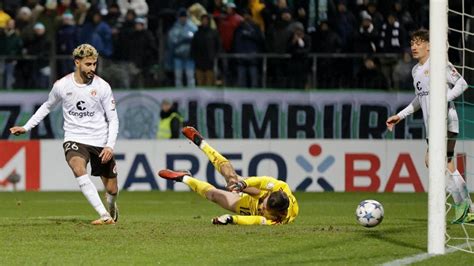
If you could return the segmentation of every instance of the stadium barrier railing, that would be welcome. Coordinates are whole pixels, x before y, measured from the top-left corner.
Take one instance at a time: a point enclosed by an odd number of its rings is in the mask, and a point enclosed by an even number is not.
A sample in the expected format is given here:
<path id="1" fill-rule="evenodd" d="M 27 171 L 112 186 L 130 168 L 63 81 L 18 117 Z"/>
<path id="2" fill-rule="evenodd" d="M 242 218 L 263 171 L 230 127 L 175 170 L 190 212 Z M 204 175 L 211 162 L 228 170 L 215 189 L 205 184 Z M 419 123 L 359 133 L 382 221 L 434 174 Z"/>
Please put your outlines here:
<path id="1" fill-rule="evenodd" d="M 356 88 L 361 87 L 356 78 L 357 73 L 364 64 L 364 59 L 370 57 L 376 61 L 377 67 L 384 75 L 389 88 L 398 90 L 399 84 L 395 84 L 392 78 L 393 68 L 402 57 L 401 54 L 380 54 L 340 53 L 327 54 L 317 53 L 311 53 L 306 58 L 304 64 L 307 71 L 306 75 L 305 88 Z M 292 63 L 290 54 L 261 53 L 257 54 L 239 54 L 221 53 L 216 57 L 214 70 L 219 81 L 216 85 L 228 87 L 237 87 L 237 76 L 236 61 L 241 60 L 254 60 L 258 68 L 258 88 L 287 88 L 286 81 L 289 77 L 288 65 Z M 14 67 L 18 67 L 18 62 L 22 62 L 31 67 L 39 60 L 49 60 L 49 86 L 62 75 L 61 68 L 65 65 L 73 66 L 70 55 L 61 55 L 55 54 L 46 58 L 32 55 L 10 56 L 0 55 L 0 68 L 4 68 L 6 62 L 15 62 Z M 172 69 L 168 69 L 162 58 L 148 69 L 141 70 L 142 73 L 149 73 L 148 80 L 141 83 L 119 83 L 117 88 L 140 88 L 144 87 L 153 88 L 173 85 L 172 75 Z M 134 70 L 126 62 L 108 59 L 103 64 L 99 63 L 99 73 L 107 72 L 109 76 L 133 75 Z M 4 74 L 0 79 L 0 88 L 5 89 Z M 23 88 L 17 85 L 18 88 Z"/>

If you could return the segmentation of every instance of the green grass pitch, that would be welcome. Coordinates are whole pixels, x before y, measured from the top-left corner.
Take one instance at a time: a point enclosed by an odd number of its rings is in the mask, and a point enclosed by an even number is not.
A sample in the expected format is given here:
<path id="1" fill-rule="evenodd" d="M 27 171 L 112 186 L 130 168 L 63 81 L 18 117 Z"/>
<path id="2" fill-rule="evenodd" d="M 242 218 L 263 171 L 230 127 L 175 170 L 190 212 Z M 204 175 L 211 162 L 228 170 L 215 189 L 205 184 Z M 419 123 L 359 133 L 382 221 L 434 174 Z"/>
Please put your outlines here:
<path id="1" fill-rule="evenodd" d="M 226 213 L 226 211 L 190 192 L 122 192 L 119 199 L 120 215 L 119 223 L 113 226 L 93 226 L 88 224 L 97 216 L 80 192 L 0 192 L 0 264 L 5 265 L 93 265 L 98 264 L 117 265 L 159 265 L 275 265 L 375 265 L 426 252 L 427 242 L 427 195 L 411 193 L 377 194 L 363 193 L 296 193 L 300 208 L 300 214 L 293 224 L 277 226 L 216 226 L 209 223 L 212 217 Z M 355 220 L 355 210 L 359 202 L 365 199 L 376 199 L 385 206 L 385 220 L 377 227 L 368 229 L 357 224 Z M 472 265 L 474 256 L 463 252 L 455 252 L 421 261 L 415 265 L 446 265 L 453 262 L 457 265 Z M 460 225 L 448 225 L 448 231 L 453 235 L 461 235 Z M 471 232 L 474 236 L 474 228 L 470 228 Z"/>

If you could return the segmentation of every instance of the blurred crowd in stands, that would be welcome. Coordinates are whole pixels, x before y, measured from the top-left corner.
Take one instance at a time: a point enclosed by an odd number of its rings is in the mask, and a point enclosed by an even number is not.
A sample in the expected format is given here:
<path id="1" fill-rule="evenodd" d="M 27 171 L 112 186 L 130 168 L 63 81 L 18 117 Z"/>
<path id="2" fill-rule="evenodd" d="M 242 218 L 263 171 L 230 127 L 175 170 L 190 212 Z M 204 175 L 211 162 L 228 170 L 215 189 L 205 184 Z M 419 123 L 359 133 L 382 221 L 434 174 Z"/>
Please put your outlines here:
<path id="1" fill-rule="evenodd" d="M 429 0 L 158 0 L 154 1 L 136 0 L 4 0 L 0 2 L 0 89 L 23 88 L 48 88 L 54 80 L 72 71 L 74 66 L 70 54 L 79 43 L 91 43 L 100 52 L 99 74 L 117 88 L 221 86 L 284 88 L 340 88 L 411 89 L 411 68 L 414 64 L 410 56 L 409 41 L 409 32 L 422 27 L 428 28 Z M 462 34 L 450 33 L 449 42 L 457 46 Z M 456 51 L 449 56 L 451 61 L 460 61 Z M 451 25 L 463 23 L 456 18 L 450 21 Z"/>

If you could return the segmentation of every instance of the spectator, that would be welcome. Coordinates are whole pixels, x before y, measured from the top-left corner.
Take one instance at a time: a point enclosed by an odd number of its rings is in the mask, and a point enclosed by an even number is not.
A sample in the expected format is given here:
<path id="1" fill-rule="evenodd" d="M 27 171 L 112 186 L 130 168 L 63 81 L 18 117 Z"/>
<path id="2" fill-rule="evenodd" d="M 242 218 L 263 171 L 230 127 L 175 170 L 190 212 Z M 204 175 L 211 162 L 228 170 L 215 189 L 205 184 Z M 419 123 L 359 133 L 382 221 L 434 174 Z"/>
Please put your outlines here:
<path id="1" fill-rule="evenodd" d="M 23 1 L 27 7 L 31 9 L 34 13 L 38 10 L 42 9 L 43 7 L 39 0 L 25 0 L 27 1 Z M 44 2 L 46 2 L 45 0 Z"/>
<path id="2" fill-rule="evenodd" d="M 337 14 L 333 17 L 333 21 L 330 22 L 334 29 L 341 39 L 342 42 L 343 52 L 347 52 L 352 51 L 352 39 L 354 35 L 355 29 L 357 22 L 353 14 L 347 10 L 346 4 L 344 0 L 340 0 L 337 4 Z"/>
<path id="3" fill-rule="evenodd" d="M 289 40 L 287 48 L 287 52 L 291 54 L 291 58 L 288 65 L 289 80 L 288 85 L 289 88 L 305 88 L 307 80 L 308 69 L 308 55 L 310 51 L 311 47 L 311 42 L 309 37 L 305 33 L 303 24 L 297 22 L 293 28 L 293 35 Z"/>
<path id="4" fill-rule="evenodd" d="M 223 2 L 223 0 L 214 0 L 214 1 L 212 4 L 210 9 L 209 10 L 213 18 L 216 20 L 220 19 L 226 12 L 226 7 Z"/>
<path id="5" fill-rule="evenodd" d="M 82 26 L 80 30 L 79 37 L 79 43 L 87 43 L 95 47 L 98 51 L 100 55 L 107 58 L 111 56 L 113 52 L 112 31 L 110 27 L 107 23 L 102 20 L 102 14 L 97 10 L 95 10 L 90 13 L 90 16 Z"/>
<path id="6" fill-rule="evenodd" d="M 132 33 L 129 37 L 133 41 L 133 45 L 128 51 L 130 60 L 138 70 L 136 77 L 134 78 L 135 82 L 134 86 L 143 87 L 146 82 L 150 80 L 150 76 L 151 72 L 149 70 L 154 63 L 158 61 L 158 49 L 156 45 L 156 41 L 152 33 L 146 28 L 146 24 L 145 19 L 141 18 L 136 18 L 135 21 L 134 31 Z"/>
<path id="7" fill-rule="evenodd" d="M 221 0 L 215 0 L 215 7 L 213 11 L 213 16 L 216 23 L 224 53 L 230 53 L 232 48 L 233 38 L 235 30 L 240 24 L 243 20 L 243 18 L 235 12 L 236 5 L 232 2 L 228 2 L 227 4 L 223 4 Z M 219 68 L 222 70 L 216 80 L 216 84 L 220 85 L 223 83 L 232 83 L 235 75 L 234 74 L 235 72 L 233 59 L 224 58 L 220 63 Z"/>
<path id="8" fill-rule="evenodd" d="M 28 41 L 29 41 L 33 38 L 34 34 L 33 29 L 35 22 L 34 18 L 33 18 L 31 9 L 25 6 L 19 9 L 16 16 L 15 20 L 16 28 L 19 30 L 21 38 L 22 38 L 23 42 Z"/>
<path id="9" fill-rule="evenodd" d="M 201 19 L 203 15 L 207 14 L 207 12 L 205 8 L 200 4 L 199 3 L 195 3 L 188 8 L 188 12 L 191 22 L 197 26 L 201 26 Z M 216 29 L 216 24 L 213 18 L 209 17 L 208 21 L 209 23 L 209 27 L 213 29 Z"/>
<path id="10" fill-rule="evenodd" d="M 0 2 L 0 29 L 4 29 L 7 25 L 7 23 L 11 18 L 9 14 L 4 11 L 3 7 L 3 3 Z"/>
<path id="11" fill-rule="evenodd" d="M 133 45 L 133 41 L 130 36 L 134 30 L 135 26 L 135 21 L 137 17 L 133 10 L 128 10 L 124 20 L 120 27 L 116 27 L 114 32 L 114 28 L 112 28 L 113 35 L 115 39 L 114 46 L 118 51 L 114 55 L 116 58 L 128 60 L 128 58 L 124 58 L 125 54 L 127 53 L 127 49 L 131 49 L 132 45 Z"/>
<path id="12" fill-rule="evenodd" d="M 339 53 L 342 49 L 342 41 L 340 37 L 331 29 L 327 21 L 321 21 L 319 28 L 316 32 L 315 39 L 313 39 L 313 45 L 312 47 L 314 52 L 319 53 Z"/>
<path id="13" fill-rule="evenodd" d="M 396 88 L 402 90 L 411 90 L 413 86 L 412 80 L 412 70 L 414 63 L 411 56 L 409 52 L 404 52 L 403 55 L 398 61 L 394 68 L 392 76 L 394 84 L 394 88 Z"/>
<path id="14" fill-rule="evenodd" d="M 288 41 L 293 35 L 292 28 L 293 21 L 290 9 L 285 8 L 281 10 L 279 18 L 275 22 L 273 26 L 269 29 L 268 38 L 266 41 L 269 52 L 284 54 L 282 53 L 286 53 L 286 49 Z"/>
<path id="15" fill-rule="evenodd" d="M 187 10 L 183 8 L 178 11 L 178 20 L 169 31 L 168 40 L 169 51 L 174 64 L 175 86 L 179 88 L 183 86 L 182 77 L 183 79 L 183 71 L 185 72 L 187 80 L 187 86 L 191 88 L 195 88 L 195 64 L 191 56 L 191 44 L 194 34 L 197 30 L 197 28 L 187 17 Z"/>
<path id="16" fill-rule="evenodd" d="M 226 52 L 231 52 L 233 40 L 234 33 L 237 28 L 243 20 L 243 18 L 235 12 L 236 5 L 230 1 L 226 6 L 226 12 L 220 16 L 216 18 L 217 27 L 220 35 L 223 47 Z"/>
<path id="17" fill-rule="evenodd" d="M 249 7 L 252 16 L 252 20 L 258 25 L 262 33 L 266 32 L 265 31 L 265 25 L 264 18 L 262 13 L 265 7 L 265 4 L 260 0 L 249 0 L 248 9 Z"/>
<path id="18" fill-rule="evenodd" d="M 29 7 L 23 6 L 18 11 L 16 14 L 15 21 L 16 28 L 19 33 L 21 39 L 23 43 L 23 48 L 27 42 L 28 44 L 34 37 L 34 32 L 33 28 L 34 24 L 34 20 L 31 9 Z M 30 72 L 32 71 L 31 60 L 19 59 L 15 67 L 14 78 L 15 82 L 14 83 L 14 88 L 28 88 L 31 84 L 31 76 L 34 75 Z M 23 49 L 22 54 L 27 52 Z"/>
<path id="19" fill-rule="evenodd" d="M 376 0 L 369 0 L 368 5 L 367 3 L 367 8 L 366 12 L 371 16 L 373 25 L 374 25 L 376 31 L 379 32 L 384 22 L 384 17 L 377 9 L 377 4 Z"/>
<path id="20" fill-rule="evenodd" d="M 364 60 L 364 64 L 361 68 L 357 74 L 356 79 L 357 77 L 357 83 L 359 88 L 374 89 L 388 89 L 388 81 L 380 69 L 380 68 L 373 58 L 369 57 Z"/>
<path id="21" fill-rule="evenodd" d="M 377 47 L 378 33 L 372 22 L 372 18 L 367 12 L 363 11 L 361 17 L 362 15 L 362 20 L 359 29 L 356 33 L 354 39 L 354 51 L 358 53 L 373 53 L 377 51 Z"/>
<path id="22" fill-rule="evenodd" d="M 159 139 L 175 139 L 179 138 L 181 129 L 182 127 L 183 119 L 177 110 L 176 104 L 167 99 L 164 99 L 161 104 L 160 117 L 160 122 L 158 126 L 156 138 Z"/>
<path id="23" fill-rule="evenodd" d="M 249 9 L 245 9 L 241 12 L 245 19 L 236 30 L 234 35 L 233 52 L 240 54 L 248 54 L 249 58 L 237 58 L 237 68 L 238 78 L 237 85 L 240 87 L 247 87 L 249 86 L 254 88 L 258 86 L 259 76 L 258 65 L 259 61 L 258 58 L 252 57 L 252 55 L 264 52 L 264 42 L 263 35 L 258 25 L 253 22 Z"/>
<path id="24" fill-rule="evenodd" d="M 329 1 L 307 0 L 294 0 L 293 3 L 296 11 L 295 18 L 296 21 L 301 22 L 306 30 L 307 34 L 313 37 L 316 32 L 318 25 L 323 21 L 328 21 L 328 12 L 334 12 L 334 1 Z"/>
<path id="25" fill-rule="evenodd" d="M 413 19 L 412 15 L 408 12 L 404 6 L 402 6 L 401 0 L 395 0 L 393 6 L 393 12 L 397 18 L 397 22 L 398 20 L 403 26 L 406 30 L 407 32 L 411 32 L 417 28 Z"/>
<path id="26" fill-rule="evenodd" d="M 62 15 L 62 24 L 57 32 L 56 39 L 56 50 L 58 55 L 70 55 L 74 49 L 78 46 L 78 29 L 75 23 L 73 15 L 68 12 Z M 58 59 L 58 76 L 63 76 L 74 71 L 74 63 L 69 59 Z"/>
<path id="27" fill-rule="evenodd" d="M 209 26 L 210 20 L 210 16 L 204 13 L 201 17 L 201 23 L 191 43 L 191 55 L 196 65 L 196 78 L 198 86 L 213 86 L 215 81 L 214 65 L 218 54 L 222 50 L 220 39 L 218 32 Z"/>
<path id="28" fill-rule="evenodd" d="M 111 61 L 106 69 L 104 69 L 103 76 L 109 80 L 112 87 L 130 88 L 133 82 L 134 77 L 139 76 L 139 70 L 134 63 L 132 63 L 130 55 L 135 50 L 134 45 L 134 39 L 131 37 L 135 30 L 136 13 L 132 10 L 128 10 L 126 14 L 125 19 L 121 25 L 112 26 L 112 39 L 114 52 L 112 58 L 115 59 Z M 115 8 L 111 8 L 112 11 Z M 108 21 L 113 23 L 111 20 Z"/>
<path id="29" fill-rule="evenodd" d="M 401 53 L 408 47 L 407 38 L 408 40 L 408 35 L 406 31 L 403 26 L 399 22 L 394 14 L 389 14 L 387 18 L 387 22 L 383 24 L 381 33 L 380 34 L 380 43 L 379 45 L 382 52 L 389 53 Z"/>
<path id="30" fill-rule="evenodd" d="M 24 1 L 12 0 L 4 0 L 2 1 L 1 1 L 3 8 L 4 12 L 8 14 L 13 17 L 17 12 L 17 10 L 19 10 L 22 5 L 22 2 Z"/>
<path id="31" fill-rule="evenodd" d="M 72 1 L 70 0 L 60 0 L 60 2 L 57 7 L 56 11 L 58 16 L 61 16 L 66 13 L 72 13 L 73 11 L 72 5 Z"/>
<path id="32" fill-rule="evenodd" d="M 264 29 L 265 39 L 268 39 L 267 34 L 269 31 L 269 29 L 273 28 L 275 23 L 280 17 L 281 10 L 277 6 L 275 2 L 274 1 L 266 0 L 257 0 L 263 2 L 265 6 L 264 7 L 260 12 L 260 14 L 263 20 L 264 24 Z M 250 7 L 253 13 L 253 9 L 251 5 Z"/>
<path id="33" fill-rule="evenodd" d="M 289 7 L 288 4 L 287 0 L 276 0 L 274 1 L 276 5 L 279 9 L 290 9 L 290 5 Z"/>
<path id="34" fill-rule="evenodd" d="M 132 19 L 128 20 L 126 15 L 125 17 L 126 21 L 123 21 L 118 4 L 112 3 L 108 8 L 107 15 L 104 17 L 104 21 L 110 26 L 112 34 L 112 44 L 114 52 L 112 56 L 113 59 L 122 59 L 122 51 L 120 45 L 123 42 L 131 39 L 129 38 L 122 39 L 120 35 L 122 28 L 126 28 L 128 31 L 125 36 L 130 36 L 130 34 L 133 30 L 134 26 L 135 15 Z M 118 67 L 117 62 L 110 62 L 109 67 L 114 70 L 114 67 Z M 113 80 L 114 79 L 106 74 L 105 75 L 108 79 L 112 85 L 117 85 Z M 124 22 L 124 25 L 121 23 Z M 112 86 L 117 87 L 119 86 Z M 101 74 L 104 75 L 104 73 Z"/>
<path id="35" fill-rule="evenodd" d="M 15 20 L 11 19 L 7 21 L 5 28 L 0 29 L 0 55 L 5 56 L 16 56 L 20 55 L 23 45 L 22 39 L 20 38 L 18 30 L 15 27 Z M 4 61 L 0 61 L 0 69 L 4 69 L 0 72 L 3 73 L 1 79 L 0 87 L 8 89 L 12 89 L 15 80 L 14 76 L 15 66 L 17 62 L 16 59 L 8 58 Z"/>
<path id="36" fill-rule="evenodd" d="M 45 6 L 38 14 L 36 21 L 42 23 L 45 27 L 46 31 L 45 35 L 51 45 L 51 48 L 55 48 L 53 46 L 56 36 L 57 31 L 60 25 L 61 24 L 56 10 L 57 8 L 57 4 L 56 0 L 47 0 Z M 55 51 L 53 50 L 50 52 L 52 53 Z"/>
<path id="37" fill-rule="evenodd" d="M 49 64 L 49 57 L 51 44 L 47 38 L 45 26 L 39 22 L 33 26 L 34 32 L 34 38 L 30 41 L 25 43 L 25 51 L 26 55 L 31 55 L 39 57 L 31 63 L 31 76 L 23 77 L 29 80 L 27 87 L 30 88 L 45 88 L 49 87 L 49 79 L 51 71 Z"/>
<path id="38" fill-rule="evenodd" d="M 118 4 L 114 3 L 109 6 L 107 15 L 105 16 L 104 20 L 112 29 L 113 33 L 118 33 L 118 29 L 121 25 L 121 17 L 122 17 Z M 123 17 L 126 18 L 128 14 L 128 12 L 127 11 L 127 14 Z M 134 21 L 134 18 L 131 20 Z"/>
<path id="39" fill-rule="evenodd" d="M 342 42 L 340 38 L 330 27 L 327 21 L 322 21 L 319 26 L 319 28 L 316 32 L 315 38 L 312 42 L 313 51 L 317 53 L 339 53 L 342 49 Z M 345 66 L 338 66 L 341 64 L 341 60 L 337 59 L 335 60 L 332 58 L 319 58 L 317 64 L 317 69 L 318 87 L 327 88 L 338 85 L 338 83 L 346 73 L 340 70 Z"/>
<path id="40" fill-rule="evenodd" d="M 133 10 L 138 17 L 143 17 L 147 16 L 149 8 L 147 2 L 144 0 L 117 0 L 117 3 L 120 8 L 121 13 L 124 17 L 125 16 L 128 10 Z"/>
<path id="41" fill-rule="evenodd" d="M 82 25 L 85 23 L 87 16 L 88 13 L 91 6 L 91 4 L 86 0 L 75 0 L 76 2 L 76 8 L 73 13 L 75 21 L 76 21 L 77 25 Z"/>
<path id="42" fill-rule="evenodd" d="M 287 52 L 287 46 L 289 39 L 293 36 L 292 28 L 293 22 L 291 13 L 289 9 L 283 8 L 278 19 L 275 22 L 268 30 L 266 42 L 267 50 L 273 53 L 283 54 Z M 273 87 L 280 88 L 284 88 L 287 81 L 288 74 L 287 71 L 287 59 L 282 59 L 278 58 L 269 61 L 270 65 L 269 71 L 274 78 L 270 82 Z"/>

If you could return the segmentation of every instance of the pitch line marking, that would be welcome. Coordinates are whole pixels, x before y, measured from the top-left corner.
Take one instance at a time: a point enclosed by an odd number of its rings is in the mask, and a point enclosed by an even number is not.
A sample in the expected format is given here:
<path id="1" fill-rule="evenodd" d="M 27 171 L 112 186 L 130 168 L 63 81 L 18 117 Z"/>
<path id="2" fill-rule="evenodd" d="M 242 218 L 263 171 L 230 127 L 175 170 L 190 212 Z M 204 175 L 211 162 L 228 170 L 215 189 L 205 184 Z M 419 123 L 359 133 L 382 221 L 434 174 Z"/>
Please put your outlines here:
<path id="1" fill-rule="evenodd" d="M 408 265 L 417 262 L 425 260 L 436 256 L 440 256 L 441 255 L 437 255 L 425 253 L 421 253 L 416 255 L 399 259 L 382 264 L 382 266 L 395 266 Z M 467 248 L 469 245 L 469 243 L 464 243 L 464 244 L 451 247 L 447 248 L 445 254 L 454 253 L 452 252 L 460 251 L 460 249 Z"/>

